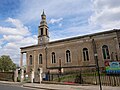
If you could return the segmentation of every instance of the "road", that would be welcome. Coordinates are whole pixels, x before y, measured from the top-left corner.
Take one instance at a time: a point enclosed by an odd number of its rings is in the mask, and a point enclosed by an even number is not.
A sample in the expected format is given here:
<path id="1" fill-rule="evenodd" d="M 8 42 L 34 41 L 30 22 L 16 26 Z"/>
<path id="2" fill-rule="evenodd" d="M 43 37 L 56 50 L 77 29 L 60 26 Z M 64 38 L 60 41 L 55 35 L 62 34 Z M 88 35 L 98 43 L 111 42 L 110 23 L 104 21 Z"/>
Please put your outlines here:
<path id="1" fill-rule="evenodd" d="M 6 84 L 0 84 L 0 90 L 45 90 L 43 89 L 37 89 L 27 88 L 20 86 L 13 85 L 15 86 Z"/>

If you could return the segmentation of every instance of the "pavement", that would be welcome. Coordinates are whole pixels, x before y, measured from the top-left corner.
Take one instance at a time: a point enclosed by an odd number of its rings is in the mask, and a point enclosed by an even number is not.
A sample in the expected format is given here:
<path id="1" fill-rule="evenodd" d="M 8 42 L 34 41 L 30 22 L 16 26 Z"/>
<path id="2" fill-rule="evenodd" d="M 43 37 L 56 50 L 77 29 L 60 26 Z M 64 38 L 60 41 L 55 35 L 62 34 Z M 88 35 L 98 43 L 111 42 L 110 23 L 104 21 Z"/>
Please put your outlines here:
<path id="1" fill-rule="evenodd" d="M 4 81 L 0 81 L 0 84 L 4 84 L 13 85 L 23 85 L 23 83 L 17 82 Z"/>
<path id="2" fill-rule="evenodd" d="M 49 84 L 41 83 L 43 84 L 35 83 L 24 83 L 14 82 L 0 81 L 0 84 L 4 84 L 15 85 L 19 85 L 20 87 L 20 85 L 24 87 L 34 88 L 38 89 L 51 90 L 100 90 L 99 87 L 99 85 L 90 85 L 86 84 L 88 85 L 82 84 L 78 84 L 80 85 L 76 84 L 77 85 L 73 84 L 75 85 L 70 85 L 66 84 L 68 85 L 62 84 Z M 119 87 L 115 86 L 117 87 L 107 86 L 102 86 L 102 90 L 120 90 L 120 85 Z"/>

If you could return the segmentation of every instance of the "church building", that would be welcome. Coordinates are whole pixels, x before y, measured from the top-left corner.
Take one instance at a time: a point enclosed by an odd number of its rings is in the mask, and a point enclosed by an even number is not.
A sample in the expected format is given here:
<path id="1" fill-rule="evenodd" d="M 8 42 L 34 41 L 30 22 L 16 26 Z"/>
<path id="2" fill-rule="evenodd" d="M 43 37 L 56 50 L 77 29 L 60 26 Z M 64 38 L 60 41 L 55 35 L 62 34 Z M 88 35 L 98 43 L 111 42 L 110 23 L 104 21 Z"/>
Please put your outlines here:
<path id="1" fill-rule="evenodd" d="M 70 38 L 59 40 L 53 41 L 49 41 L 49 29 L 46 20 L 46 16 L 43 10 L 41 17 L 40 25 L 38 27 L 38 44 L 36 45 L 29 46 L 25 47 L 21 47 L 21 54 L 20 67 L 24 66 L 23 65 L 23 55 L 25 52 L 26 56 L 26 73 L 30 74 L 31 70 L 34 72 L 34 78 L 38 77 L 36 76 L 39 68 L 42 68 L 43 73 L 47 73 L 48 71 L 51 73 L 57 73 L 59 70 L 60 67 L 63 73 L 69 71 L 78 67 L 88 67 L 88 68 L 96 65 L 96 60 L 95 56 L 97 56 L 99 66 L 101 67 L 99 68 L 104 68 L 105 66 L 105 61 L 116 61 L 120 60 L 120 31 L 119 29 L 115 29 L 107 31 L 96 33 L 80 36 Z"/>

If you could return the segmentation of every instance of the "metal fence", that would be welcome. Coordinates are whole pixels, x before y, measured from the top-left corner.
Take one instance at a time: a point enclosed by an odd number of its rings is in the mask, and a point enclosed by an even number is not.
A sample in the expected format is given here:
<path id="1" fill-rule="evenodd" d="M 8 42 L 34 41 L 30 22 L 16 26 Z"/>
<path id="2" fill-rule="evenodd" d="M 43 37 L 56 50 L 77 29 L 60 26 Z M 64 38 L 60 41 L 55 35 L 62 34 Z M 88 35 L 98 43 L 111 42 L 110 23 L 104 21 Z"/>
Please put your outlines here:
<path id="1" fill-rule="evenodd" d="M 50 81 L 65 82 L 72 83 L 87 84 L 92 84 L 96 85 L 99 84 L 99 80 L 97 72 L 95 68 L 83 69 L 83 68 L 80 70 L 74 70 L 70 72 L 58 73 L 54 74 L 56 73 L 52 74 L 52 72 L 49 77 L 50 77 Z M 103 71 L 101 69 L 100 76 L 101 83 L 102 85 L 111 86 L 120 86 L 120 75 L 108 75 Z"/>

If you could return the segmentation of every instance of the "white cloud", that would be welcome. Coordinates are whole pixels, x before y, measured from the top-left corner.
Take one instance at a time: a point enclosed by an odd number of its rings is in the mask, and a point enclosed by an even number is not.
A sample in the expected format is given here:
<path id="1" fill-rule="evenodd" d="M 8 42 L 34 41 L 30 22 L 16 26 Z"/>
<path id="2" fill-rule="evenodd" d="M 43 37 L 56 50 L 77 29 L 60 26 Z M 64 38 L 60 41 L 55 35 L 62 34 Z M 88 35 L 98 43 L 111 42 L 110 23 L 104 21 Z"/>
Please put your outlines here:
<path id="1" fill-rule="evenodd" d="M 8 44 L 7 42 L 1 49 L 1 47 L 0 45 L 1 50 L 0 51 L 0 55 L 10 55 L 10 56 L 15 63 L 19 64 L 20 56 L 20 47 L 22 47 L 36 44 L 37 43 L 37 39 L 36 35 L 30 36 L 28 37 L 14 36 L 9 35 L 9 36 L 4 35 L 3 39 L 8 42 Z M 18 38 L 15 38 L 16 37 Z"/>
<path id="2" fill-rule="evenodd" d="M 3 47 L 6 49 L 11 49 L 16 50 L 18 47 L 19 46 L 14 43 L 8 42 L 10 43 L 8 43 Z"/>
<path id="3" fill-rule="evenodd" d="M 63 19 L 64 18 L 61 18 L 57 19 L 51 19 L 49 22 L 49 24 L 52 24 L 61 22 Z"/>
<path id="4" fill-rule="evenodd" d="M 25 37 L 18 35 L 3 35 L 4 40 L 10 42 L 15 42 L 20 41 Z"/>
<path id="5" fill-rule="evenodd" d="M 50 18 L 55 17 L 53 18 L 65 17 L 72 16 L 78 14 L 79 16 L 82 12 L 86 12 L 89 11 L 91 6 L 90 5 L 91 1 L 89 0 L 63 0 L 65 1 L 61 0 L 49 0 L 51 1 L 47 0 L 44 0 L 44 2 L 41 0 L 33 0 L 29 2 L 30 1 L 26 0 L 21 4 L 21 10 L 20 15 L 19 13 L 17 17 L 25 23 L 28 23 L 34 21 L 40 20 L 40 15 L 41 15 L 44 8 L 45 13 L 46 14 L 48 18 Z"/>
<path id="6" fill-rule="evenodd" d="M 14 62 L 14 63 L 19 64 L 20 56 L 19 52 L 20 53 L 19 47 L 13 43 L 9 43 L 7 44 L 1 48 L 0 52 L 0 56 L 3 55 L 9 55 Z M 16 56 L 18 57 L 15 57 Z"/>
<path id="7" fill-rule="evenodd" d="M 27 27 L 22 24 L 23 23 L 19 21 L 21 20 L 10 18 L 9 18 L 5 21 L 8 22 L 14 25 L 16 27 L 4 27 L 0 26 L 0 34 L 4 34 L 13 35 L 24 35 L 22 36 L 30 35 L 30 33 Z"/>
<path id="8" fill-rule="evenodd" d="M 62 23 L 59 23 L 59 27 L 62 27 Z"/>
<path id="9" fill-rule="evenodd" d="M 2 48 L 0 45 L 1 50 L 0 51 L 0 56 L 3 55 L 10 55 L 10 56 L 15 63 L 19 64 L 20 56 L 20 47 L 28 46 L 32 45 L 37 44 L 37 39 L 36 35 L 31 36 L 27 37 L 17 36 L 8 35 L 10 36 L 4 35 L 3 37 L 4 41 L 7 41 L 9 43 L 4 44 Z"/>
<path id="10" fill-rule="evenodd" d="M 3 27 L 0 26 L 0 34 L 10 34 L 14 35 L 19 34 L 17 35 L 22 35 L 22 33 L 21 32 L 17 32 L 19 31 L 15 28 Z"/>
<path id="11" fill-rule="evenodd" d="M 5 21 L 8 22 L 9 22 L 16 26 L 16 28 L 20 28 L 25 26 L 19 21 L 21 20 L 10 18 L 10 17 Z"/>
<path id="12" fill-rule="evenodd" d="M 0 53 L 0 55 L 10 55 L 10 56 L 15 63 L 19 64 L 20 56 L 20 47 L 25 46 L 32 45 L 37 43 L 37 36 L 35 35 L 31 35 L 31 33 L 28 29 L 27 26 L 24 25 L 20 20 L 11 18 L 9 18 L 4 22 L 8 22 L 12 24 L 13 25 L 15 26 L 13 27 L 6 27 L 0 26 L 0 33 L 2 37 L 0 40 L 0 50 L 1 48 Z"/>
<path id="13" fill-rule="evenodd" d="M 0 50 L 2 48 L 3 40 L 4 39 L 0 39 Z"/>
<path id="14" fill-rule="evenodd" d="M 90 19 L 90 24 L 92 24 L 97 26 L 97 25 L 101 27 L 101 29 L 109 29 L 120 28 L 120 8 L 119 3 L 120 5 L 120 0 L 93 0 L 94 5 L 93 8 L 93 12 L 94 12 Z"/>
<path id="15" fill-rule="evenodd" d="M 52 30 L 50 33 L 50 40 L 53 41 L 67 38 L 76 37 L 77 36 L 89 34 L 94 32 L 93 30 L 91 33 L 91 26 L 87 25 L 89 26 L 82 25 L 84 26 L 75 26 L 71 27 L 61 30 Z"/>
<path id="16" fill-rule="evenodd" d="M 27 46 L 28 46 L 32 45 L 37 44 L 37 36 L 35 35 L 32 36 L 23 38 L 21 41 L 15 43 L 18 44 L 22 47 Z"/>

